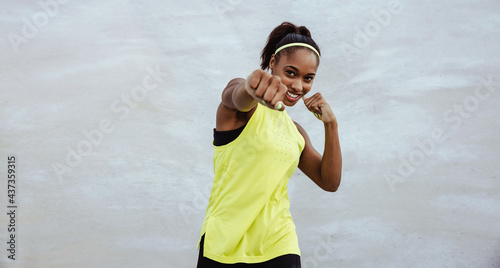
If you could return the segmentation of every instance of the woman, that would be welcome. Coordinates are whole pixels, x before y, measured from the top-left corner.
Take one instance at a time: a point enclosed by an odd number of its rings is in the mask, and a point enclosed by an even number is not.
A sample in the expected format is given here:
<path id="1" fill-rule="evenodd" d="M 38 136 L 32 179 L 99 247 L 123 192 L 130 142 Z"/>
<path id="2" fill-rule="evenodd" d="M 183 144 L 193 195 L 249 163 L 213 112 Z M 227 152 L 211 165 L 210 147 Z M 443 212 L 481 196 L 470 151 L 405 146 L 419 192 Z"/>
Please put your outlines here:
<path id="1" fill-rule="evenodd" d="M 263 50 L 261 69 L 255 71 L 246 79 L 239 78 L 231 80 L 222 93 L 222 100 L 217 111 L 214 135 L 214 167 L 215 175 L 208 205 L 200 236 L 198 267 L 288 267 L 300 267 L 300 253 L 295 227 L 290 214 L 287 187 L 288 180 L 297 167 L 322 189 L 332 192 L 336 191 L 340 183 L 342 163 L 336 118 L 329 105 L 319 92 L 308 98 L 304 97 L 311 89 L 320 60 L 320 49 L 313 40 L 308 29 L 286 22 L 273 29 Z M 285 106 L 294 106 L 301 98 L 308 109 L 325 125 L 325 146 L 323 156 L 314 149 L 307 134 L 301 126 L 291 120 L 284 110 Z"/>

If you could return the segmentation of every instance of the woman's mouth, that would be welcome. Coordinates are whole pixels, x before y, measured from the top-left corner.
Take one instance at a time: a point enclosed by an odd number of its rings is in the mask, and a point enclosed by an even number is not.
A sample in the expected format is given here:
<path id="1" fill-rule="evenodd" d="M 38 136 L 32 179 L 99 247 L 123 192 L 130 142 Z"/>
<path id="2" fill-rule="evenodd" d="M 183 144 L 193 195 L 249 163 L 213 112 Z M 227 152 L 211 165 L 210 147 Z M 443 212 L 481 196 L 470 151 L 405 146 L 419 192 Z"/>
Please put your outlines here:
<path id="1" fill-rule="evenodd" d="M 287 90 L 286 95 L 287 99 L 292 102 L 294 102 L 300 99 L 301 95 L 297 94 L 294 94 L 288 91 Z"/>

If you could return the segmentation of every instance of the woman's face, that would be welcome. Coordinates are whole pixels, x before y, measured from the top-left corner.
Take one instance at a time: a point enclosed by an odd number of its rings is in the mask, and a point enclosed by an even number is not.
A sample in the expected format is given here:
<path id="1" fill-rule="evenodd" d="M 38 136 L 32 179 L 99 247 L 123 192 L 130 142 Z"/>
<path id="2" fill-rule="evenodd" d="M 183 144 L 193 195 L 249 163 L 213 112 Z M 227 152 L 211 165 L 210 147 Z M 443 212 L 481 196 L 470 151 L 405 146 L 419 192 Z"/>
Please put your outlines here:
<path id="1" fill-rule="evenodd" d="M 292 55 L 280 57 L 279 62 L 276 62 L 274 55 L 271 59 L 270 63 L 271 73 L 280 77 L 283 84 L 287 86 L 288 90 L 283 100 L 284 104 L 288 106 L 292 106 L 296 104 L 298 100 L 308 93 L 311 89 L 316 73 L 319 64 L 317 56 L 314 52 L 306 48 L 296 50 Z"/>

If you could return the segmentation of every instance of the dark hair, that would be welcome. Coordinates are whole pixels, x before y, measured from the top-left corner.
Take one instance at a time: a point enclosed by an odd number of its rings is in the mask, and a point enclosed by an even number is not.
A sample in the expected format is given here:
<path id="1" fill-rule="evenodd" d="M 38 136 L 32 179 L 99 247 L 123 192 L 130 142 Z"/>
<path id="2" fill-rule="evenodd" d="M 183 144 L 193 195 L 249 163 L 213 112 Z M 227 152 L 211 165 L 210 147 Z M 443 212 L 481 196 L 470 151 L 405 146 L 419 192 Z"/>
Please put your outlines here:
<path id="1" fill-rule="evenodd" d="M 262 60 L 261 67 L 264 70 L 268 69 L 271 58 L 275 51 L 280 47 L 287 44 L 294 43 L 303 43 L 308 44 L 312 46 L 321 54 L 320 50 L 318 46 L 312 38 L 309 30 L 304 26 L 297 27 L 297 26 L 289 22 L 284 22 L 275 28 L 270 34 L 267 41 L 266 45 L 262 51 L 261 56 Z M 280 55 L 290 55 L 298 49 L 305 48 L 298 46 L 295 46 L 282 49 L 275 57 L 276 62 L 279 61 Z M 319 56 L 318 61 L 319 63 Z"/>

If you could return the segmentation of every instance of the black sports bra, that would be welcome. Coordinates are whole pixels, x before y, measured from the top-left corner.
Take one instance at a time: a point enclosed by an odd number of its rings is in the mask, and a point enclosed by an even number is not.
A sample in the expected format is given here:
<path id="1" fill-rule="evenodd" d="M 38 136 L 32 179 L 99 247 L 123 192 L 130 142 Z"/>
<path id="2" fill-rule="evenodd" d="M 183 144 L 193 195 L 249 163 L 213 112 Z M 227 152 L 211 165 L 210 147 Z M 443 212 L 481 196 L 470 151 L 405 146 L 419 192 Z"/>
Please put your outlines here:
<path id="1" fill-rule="evenodd" d="M 226 131 L 216 131 L 215 127 L 214 129 L 214 145 L 217 146 L 221 146 L 226 145 L 235 140 L 241 133 L 244 129 L 246 125 L 246 124 L 241 127 L 237 129 Z"/>

